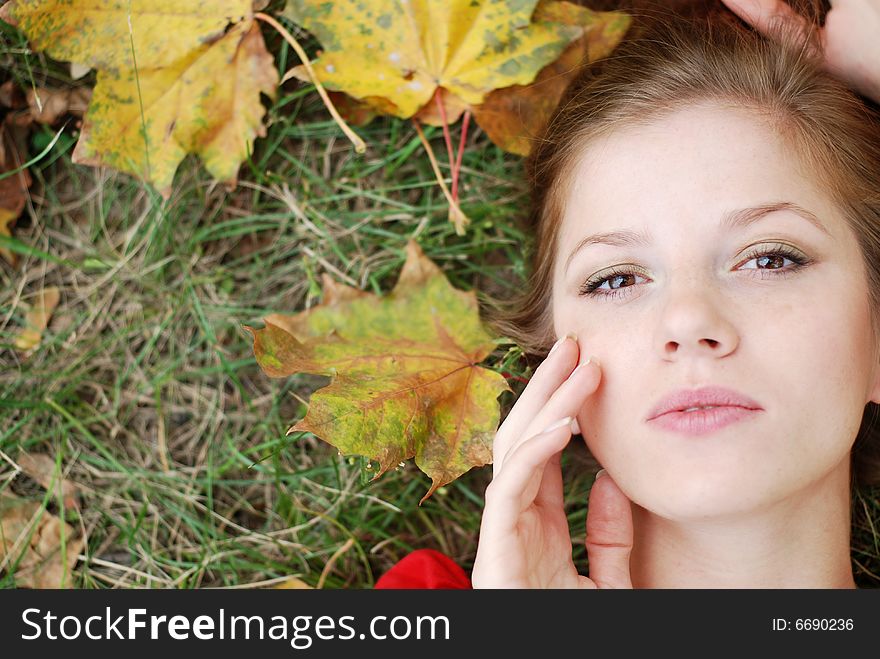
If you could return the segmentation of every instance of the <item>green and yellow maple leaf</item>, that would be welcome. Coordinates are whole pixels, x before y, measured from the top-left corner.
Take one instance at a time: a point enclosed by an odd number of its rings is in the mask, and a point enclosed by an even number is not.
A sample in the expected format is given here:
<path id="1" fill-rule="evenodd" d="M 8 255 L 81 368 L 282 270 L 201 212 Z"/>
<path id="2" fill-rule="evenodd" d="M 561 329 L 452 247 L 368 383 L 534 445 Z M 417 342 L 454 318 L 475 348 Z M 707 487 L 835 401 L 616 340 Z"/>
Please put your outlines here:
<path id="1" fill-rule="evenodd" d="M 417 466 L 433 480 L 420 505 L 440 486 L 449 483 L 473 467 L 492 462 L 492 442 L 501 416 L 497 396 L 511 389 L 502 375 L 477 364 L 493 351 L 495 342 L 480 323 L 475 293 L 454 290 L 439 268 L 425 256 L 414 240 L 407 244 L 407 259 L 393 291 L 383 297 L 335 283 L 325 275 L 323 303 L 296 315 L 267 315 L 264 329 L 246 328 L 254 337 L 254 351 L 259 365 L 270 377 L 286 377 L 298 372 L 329 375 L 333 382 L 312 394 L 307 415 L 287 431 L 308 431 L 345 453 L 365 456 L 380 463 L 375 478 L 412 456 Z"/>
<path id="2" fill-rule="evenodd" d="M 329 89 L 344 92 L 371 105 L 380 112 L 404 118 L 412 117 L 430 102 L 438 88 L 444 88 L 466 104 L 479 104 L 491 90 L 512 85 L 530 83 L 545 65 L 557 58 L 569 43 L 583 35 L 583 29 L 577 26 L 547 22 L 531 23 L 531 17 L 538 0 L 408 0 L 404 2 L 393 0 L 288 0 L 285 15 L 314 34 L 323 46 L 323 52 L 313 64 L 317 79 Z M 294 72 L 297 77 L 310 78 L 298 67 Z"/>
<path id="3" fill-rule="evenodd" d="M 199 154 L 210 174 L 233 187 L 239 167 L 257 136 L 265 136 L 260 92 L 274 99 L 279 77 L 254 19 L 251 0 L 219 0 L 210 4 L 195 0 L 11 0 L 0 8 L 0 18 L 20 28 L 36 48 L 58 59 L 77 62 L 98 69 L 97 83 L 72 160 L 77 163 L 109 166 L 151 182 L 167 198 L 176 168 L 187 153 Z"/>

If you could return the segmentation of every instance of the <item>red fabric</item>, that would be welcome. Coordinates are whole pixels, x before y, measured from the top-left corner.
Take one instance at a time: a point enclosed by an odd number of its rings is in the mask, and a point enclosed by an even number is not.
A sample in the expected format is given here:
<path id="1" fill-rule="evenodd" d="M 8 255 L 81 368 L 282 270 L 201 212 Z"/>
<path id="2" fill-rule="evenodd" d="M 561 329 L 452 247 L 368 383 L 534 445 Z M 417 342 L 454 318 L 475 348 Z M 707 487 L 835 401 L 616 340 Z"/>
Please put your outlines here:
<path id="1" fill-rule="evenodd" d="M 374 588 L 379 589 L 471 589 L 472 585 L 469 578 L 463 569 L 450 558 L 441 552 L 433 549 L 419 549 L 410 553 L 400 560 L 378 579 Z"/>

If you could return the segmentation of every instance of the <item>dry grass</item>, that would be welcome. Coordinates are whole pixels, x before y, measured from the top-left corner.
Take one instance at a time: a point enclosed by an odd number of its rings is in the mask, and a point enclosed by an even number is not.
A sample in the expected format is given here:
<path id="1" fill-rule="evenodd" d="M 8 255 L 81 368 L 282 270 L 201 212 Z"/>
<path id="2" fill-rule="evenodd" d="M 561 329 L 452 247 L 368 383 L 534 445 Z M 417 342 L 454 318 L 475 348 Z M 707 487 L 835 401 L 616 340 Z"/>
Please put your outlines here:
<path id="1" fill-rule="evenodd" d="M 318 276 L 325 271 L 340 281 L 380 293 L 390 290 L 402 265 L 406 241 L 414 237 L 459 287 L 502 292 L 511 257 L 517 257 L 522 236 L 493 218 L 512 215 L 523 197 L 512 182 L 518 159 L 503 155 L 476 134 L 468 148 L 462 196 L 477 227 L 465 237 L 455 236 L 412 127 L 401 121 L 380 121 L 366 131 L 371 147 L 365 157 L 356 158 L 312 94 L 299 90 L 274 104 L 269 137 L 257 144 L 250 181 L 245 164 L 240 185 L 231 193 L 211 182 L 192 157 L 180 168 L 171 197 L 165 202 L 127 176 L 70 164 L 71 139 L 60 142 L 52 163 L 36 168 L 27 211 L 16 227 L 20 263 L 16 270 L 3 265 L 0 286 L 0 391 L 0 448 L 14 460 L 19 451 L 60 455 L 66 476 L 82 488 L 81 517 L 76 521 L 87 542 L 77 572 L 80 585 L 178 587 L 266 584 L 293 574 L 325 587 L 365 587 L 406 552 L 418 547 L 437 547 L 467 565 L 473 554 L 486 471 L 473 472 L 417 507 L 430 481 L 411 464 L 372 483 L 361 459 L 339 457 L 335 449 L 312 437 L 294 441 L 284 431 L 305 412 L 308 394 L 328 379 L 304 375 L 281 381 L 270 379 L 256 366 L 245 324 L 257 324 L 268 312 L 291 312 L 319 303 Z M 30 296 L 49 285 L 61 289 L 61 300 L 40 349 L 28 357 L 10 348 Z M 13 490 L 27 493 L 32 483 L 22 473 L 10 482 Z M 321 577 L 329 558 L 344 545 L 330 572 Z"/>

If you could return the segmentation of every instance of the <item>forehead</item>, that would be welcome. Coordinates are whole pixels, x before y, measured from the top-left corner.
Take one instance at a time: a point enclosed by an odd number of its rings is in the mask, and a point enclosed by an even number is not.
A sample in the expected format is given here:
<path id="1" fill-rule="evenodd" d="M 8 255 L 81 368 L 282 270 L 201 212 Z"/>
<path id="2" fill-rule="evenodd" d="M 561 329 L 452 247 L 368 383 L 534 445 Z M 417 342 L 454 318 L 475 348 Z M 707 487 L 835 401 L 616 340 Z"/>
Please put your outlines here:
<path id="1" fill-rule="evenodd" d="M 643 126 L 625 126 L 596 139 L 578 154 L 564 196 L 563 243 L 581 233 L 584 226 L 597 227 L 605 223 L 650 224 L 651 218 L 699 214 L 718 219 L 730 208 L 782 199 L 806 203 L 820 203 L 820 193 L 807 175 L 799 158 L 775 128 L 768 117 L 750 109 L 714 103 L 706 103 L 675 111 Z"/>

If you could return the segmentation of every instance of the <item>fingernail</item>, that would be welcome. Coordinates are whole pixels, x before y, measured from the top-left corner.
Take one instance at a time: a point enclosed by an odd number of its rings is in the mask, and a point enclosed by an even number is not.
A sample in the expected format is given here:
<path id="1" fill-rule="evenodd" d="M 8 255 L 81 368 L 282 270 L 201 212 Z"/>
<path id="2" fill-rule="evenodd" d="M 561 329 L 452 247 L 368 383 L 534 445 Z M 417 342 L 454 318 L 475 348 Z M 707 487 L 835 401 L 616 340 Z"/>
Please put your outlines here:
<path id="1" fill-rule="evenodd" d="M 542 434 L 546 433 L 559 428 L 568 424 L 572 421 L 572 416 L 568 416 L 553 423 L 542 431 Z"/>
<path id="2" fill-rule="evenodd" d="M 551 350 L 548 354 L 548 357 L 554 353 L 557 349 L 566 339 L 571 338 L 577 342 L 577 335 L 573 332 L 569 332 L 564 336 L 557 340 L 557 341 L 554 345 Z"/>
<path id="3" fill-rule="evenodd" d="M 595 478 L 594 482 L 601 478 L 601 477 L 606 475 L 606 470 L 603 468 L 598 471 L 595 477 Z"/>
<path id="4" fill-rule="evenodd" d="M 587 360 L 578 366 L 572 373 L 572 376 L 584 367 L 591 363 L 595 363 L 601 369 L 601 364 L 597 358 L 593 356 L 589 356 Z"/>

